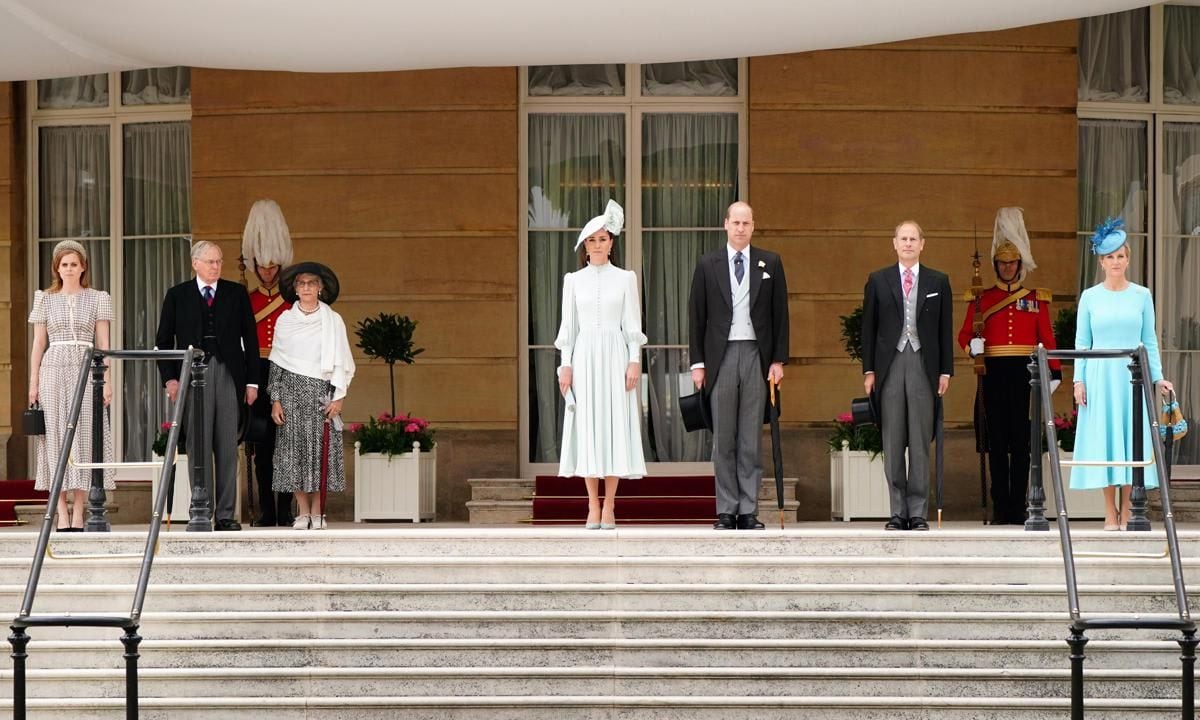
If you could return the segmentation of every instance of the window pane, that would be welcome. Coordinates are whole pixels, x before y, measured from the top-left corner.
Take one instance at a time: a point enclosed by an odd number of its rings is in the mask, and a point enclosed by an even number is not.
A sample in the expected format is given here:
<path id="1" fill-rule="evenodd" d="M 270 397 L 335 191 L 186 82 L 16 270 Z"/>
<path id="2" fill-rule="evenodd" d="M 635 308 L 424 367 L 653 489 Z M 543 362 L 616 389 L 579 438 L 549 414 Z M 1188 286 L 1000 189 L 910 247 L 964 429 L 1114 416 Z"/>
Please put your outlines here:
<path id="1" fill-rule="evenodd" d="M 121 73 L 121 103 L 126 106 L 172 104 L 186 104 L 190 102 L 190 68 L 179 66 L 126 71 Z"/>
<path id="2" fill-rule="evenodd" d="M 1164 101 L 1169 104 L 1200 104 L 1200 21 L 1200 8 L 1168 5 L 1164 9 Z"/>
<path id="3" fill-rule="evenodd" d="M 529 119 L 529 188 L 528 214 L 529 342 L 533 345 L 552 345 L 557 334 L 561 311 L 561 288 L 563 275 L 580 267 L 574 247 L 580 229 L 589 220 L 602 212 L 609 198 L 625 205 L 625 138 L 624 115 L 566 114 L 530 114 Z M 562 410 L 556 381 L 557 351 L 552 348 L 530 350 L 530 461 L 551 462 L 558 461 Z M 623 265 L 624 245 L 618 238 L 613 255 L 615 264 Z"/>
<path id="4" fill-rule="evenodd" d="M 89 126 L 46 127 L 39 130 L 39 237 L 86 237 L 109 236 L 109 204 L 110 194 L 108 125 Z"/>
<path id="5" fill-rule="evenodd" d="M 621 64 L 579 64 L 575 65 L 558 65 L 530 66 L 528 70 L 528 91 L 530 96 L 623 96 L 625 92 L 625 66 Z"/>
<path id="6" fill-rule="evenodd" d="M 648 64 L 642 66 L 642 76 L 641 93 L 647 96 L 735 96 L 738 92 L 738 62 L 736 58 L 683 62 Z"/>
<path id="7" fill-rule="evenodd" d="M 132 349 L 153 348 L 161 302 L 168 288 L 186 279 L 190 273 L 190 124 L 186 122 L 125 125 L 123 141 L 124 184 L 123 188 L 124 232 L 123 256 L 124 282 L 121 311 L 123 316 L 123 346 Z M 155 363 L 127 361 L 124 365 L 124 460 L 148 460 L 159 423 L 166 417 L 165 401 Z"/>
<path id="8" fill-rule="evenodd" d="M 1102 277 L 1088 239 L 1095 228 L 1108 217 L 1124 217 L 1132 256 L 1128 276 L 1132 281 L 1145 284 L 1147 255 L 1146 231 L 1148 174 L 1147 167 L 1147 124 L 1141 121 L 1101 120 L 1080 119 L 1078 166 L 1079 197 L 1078 208 L 1080 243 L 1080 288 L 1086 288 L 1100 281 Z"/>
<path id="9" fill-rule="evenodd" d="M 1078 100 L 1084 101 L 1133 102 L 1148 102 L 1149 72 L 1148 54 L 1149 40 L 1149 8 L 1142 8 L 1125 12 L 1087 18 L 1080 20 Z"/>
<path id="10" fill-rule="evenodd" d="M 1195 281 L 1200 275 L 1200 124 L 1184 123 L 1163 123 L 1163 162 L 1164 176 L 1160 186 L 1163 192 L 1163 252 L 1155 304 L 1164 366 L 1164 375 L 1174 383 L 1183 407 L 1195 407 L 1200 400 L 1200 385 L 1196 374 L 1200 367 L 1200 285 Z M 1175 443 L 1176 453 L 1173 462 L 1185 464 L 1200 464 L 1200 442 L 1190 434 Z"/>
<path id="11" fill-rule="evenodd" d="M 38 109 L 61 109 L 106 107 L 109 103 L 108 74 L 99 74 L 43 80 L 37 81 Z"/>
<path id="12" fill-rule="evenodd" d="M 738 115 L 733 113 L 656 113 L 643 115 L 642 199 L 643 227 L 669 228 L 722 227 L 725 210 L 738 196 Z"/>

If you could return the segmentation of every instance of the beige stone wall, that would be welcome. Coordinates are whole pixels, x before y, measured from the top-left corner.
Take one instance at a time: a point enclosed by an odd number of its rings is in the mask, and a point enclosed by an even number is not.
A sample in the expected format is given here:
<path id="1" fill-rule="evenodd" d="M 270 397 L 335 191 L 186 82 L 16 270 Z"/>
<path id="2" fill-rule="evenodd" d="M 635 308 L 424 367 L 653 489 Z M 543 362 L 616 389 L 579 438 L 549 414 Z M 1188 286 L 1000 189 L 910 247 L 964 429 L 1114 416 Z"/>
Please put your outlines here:
<path id="1" fill-rule="evenodd" d="M 26 440 L 21 436 L 13 437 L 13 428 L 18 425 L 27 392 L 26 287 L 25 278 L 24 177 L 23 118 L 21 107 L 22 83 L 0 83 L 0 277 L 5 280 L 0 286 L 0 407 L 7 410 L 0 414 L 0 479 L 25 477 L 27 473 Z"/>
<path id="2" fill-rule="evenodd" d="M 486 470 L 510 476 L 516 473 L 518 220 L 516 69 L 502 68 L 363 74 L 311 74 L 193 70 L 193 226 L 196 238 L 217 241 L 225 248 L 225 277 L 236 278 L 241 233 L 248 207 L 259 197 L 278 200 L 291 228 L 297 258 L 328 263 L 340 276 L 343 292 L 336 306 L 351 329 L 362 318 L 384 312 L 405 313 L 417 321 L 416 343 L 426 349 L 414 365 L 396 368 L 397 409 L 423 415 L 445 431 L 446 446 L 439 459 L 439 519 L 464 518 L 468 473 Z M 389 409 L 387 366 L 358 355 L 359 369 L 346 402 L 346 418 L 357 421 Z M 479 432 L 481 458 L 473 458 L 470 437 Z M 495 434 L 512 438 L 507 450 L 497 447 Z"/>
<path id="3" fill-rule="evenodd" d="M 847 358 L 841 344 L 839 317 L 859 305 L 867 273 L 897 260 L 890 242 L 895 224 L 910 217 L 921 222 L 928 238 L 922 262 L 949 273 L 956 295 L 970 287 L 973 240 L 978 235 L 985 285 L 992 281 L 989 253 L 995 212 L 1001 205 L 1023 206 L 1039 268 L 1030 281 L 1051 288 L 1060 301 L 1073 301 L 1075 289 L 1077 24 L 1065 22 L 999 32 L 964 35 L 861 48 L 750 59 L 749 188 L 757 222 L 756 243 L 783 253 L 789 280 L 792 334 L 785 413 L 789 427 L 788 473 L 802 476 L 802 517 L 828 517 L 828 468 L 818 425 L 847 410 L 849 398 L 862 394 L 861 367 Z M 969 361 L 961 352 L 947 403 L 948 426 L 955 429 L 946 467 L 951 506 L 973 514 L 978 503 L 978 472 L 969 429 L 976 382 Z M 956 332 L 966 304 L 960 302 L 955 317 Z"/>

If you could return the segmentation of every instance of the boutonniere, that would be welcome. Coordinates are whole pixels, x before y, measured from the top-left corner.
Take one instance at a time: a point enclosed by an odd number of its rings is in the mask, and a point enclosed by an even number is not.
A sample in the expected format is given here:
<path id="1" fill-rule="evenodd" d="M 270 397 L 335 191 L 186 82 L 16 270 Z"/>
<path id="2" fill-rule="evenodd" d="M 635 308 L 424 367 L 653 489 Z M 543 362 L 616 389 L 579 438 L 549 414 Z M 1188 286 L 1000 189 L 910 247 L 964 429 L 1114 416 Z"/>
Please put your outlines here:
<path id="1" fill-rule="evenodd" d="M 765 262 L 761 260 L 759 260 L 758 263 L 758 267 L 763 268 L 765 268 Z"/>

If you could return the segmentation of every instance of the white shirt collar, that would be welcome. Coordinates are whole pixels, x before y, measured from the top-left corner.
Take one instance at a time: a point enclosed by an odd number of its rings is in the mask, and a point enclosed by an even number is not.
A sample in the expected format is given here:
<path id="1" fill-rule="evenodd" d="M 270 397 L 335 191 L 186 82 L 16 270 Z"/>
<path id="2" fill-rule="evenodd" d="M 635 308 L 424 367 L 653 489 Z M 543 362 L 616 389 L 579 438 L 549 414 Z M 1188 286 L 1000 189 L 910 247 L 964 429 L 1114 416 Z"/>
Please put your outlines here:
<path id="1" fill-rule="evenodd" d="M 727 252 L 727 258 L 730 263 L 732 263 L 737 252 L 728 242 L 726 246 Z M 746 262 L 749 262 L 750 248 L 751 247 L 749 244 L 741 251 Z"/>
<path id="2" fill-rule="evenodd" d="M 205 287 L 211 287 L 215 296 L 216 288 L 216 282 L 210 285 L 204 282 L 196 275 L 195 280 L 199 291 L 202 295 Z"/>
<path id="3" fill-rule="evenodd" d="M 919 276 L 920 267 L 919 262 L 914 264 L 911 268 L 912 273 L 915 281 Z M 899 261 L 897 265 L 902 278 L 906 268 Z"/>

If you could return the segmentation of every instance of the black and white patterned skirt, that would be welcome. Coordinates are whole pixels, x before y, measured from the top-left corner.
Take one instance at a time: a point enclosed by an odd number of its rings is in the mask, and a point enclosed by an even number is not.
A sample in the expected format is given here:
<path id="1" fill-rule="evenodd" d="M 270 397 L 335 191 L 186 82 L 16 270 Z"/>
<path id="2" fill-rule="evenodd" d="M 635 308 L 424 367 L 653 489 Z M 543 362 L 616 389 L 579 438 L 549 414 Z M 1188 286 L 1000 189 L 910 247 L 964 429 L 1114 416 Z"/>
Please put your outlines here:
<path id="1" fill-rule="evenodd" d="M 325 425 L 322 405 L 328 397 L 330 386 L 327 381 L 290 372 L 272 363 L 270 368 L 269 389 L 271 400 L 281 402 L 285 423 L 277 428 L 272 487 L 275 492 L 318 492 L 320 488 L 322 437 Z M 329 425 L 327 491 L 340 492 L 345 490 L 345 469 L 342 432 Z"/>

